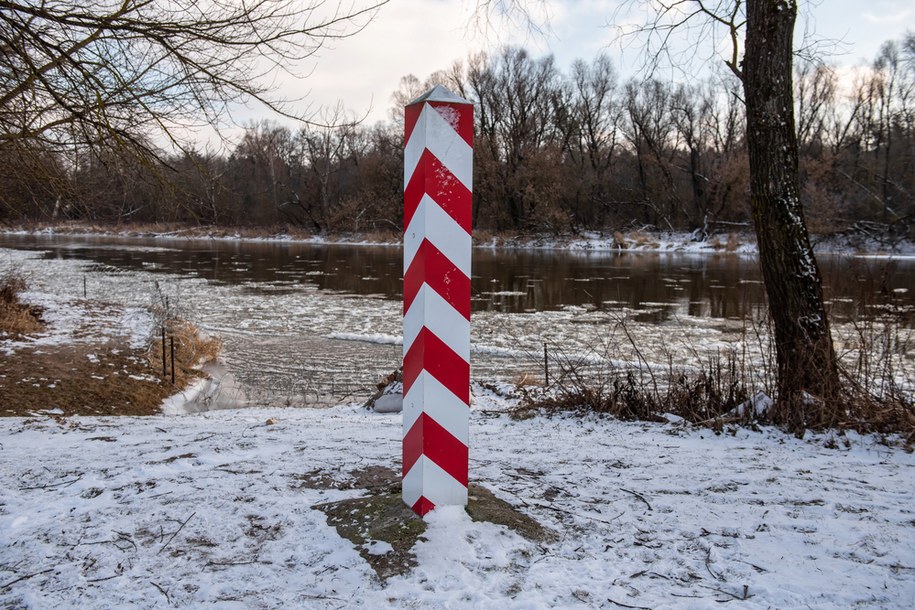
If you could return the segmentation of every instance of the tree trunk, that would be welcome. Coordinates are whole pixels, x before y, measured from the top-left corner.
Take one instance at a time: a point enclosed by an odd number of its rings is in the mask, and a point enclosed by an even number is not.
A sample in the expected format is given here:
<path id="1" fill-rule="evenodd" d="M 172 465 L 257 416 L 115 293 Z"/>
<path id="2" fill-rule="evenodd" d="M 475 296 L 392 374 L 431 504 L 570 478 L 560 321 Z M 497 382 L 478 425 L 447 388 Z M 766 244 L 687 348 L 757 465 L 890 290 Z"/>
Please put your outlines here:
<path id="1" fill-rule="evenodd" d="M 823 299 L 820 275 L 809 239 L 799 196 L 798 149 L 793 109 L 792 68 L 793 32 L 797 11 L 797 0 L 748 0 L 746 48 L 742 75 L 746 102 L 748 148 L 751 179 L 751 203 L 758 241 L 760 261 L 774 327 L 778 372 L 778 408 L 774 416 L 779 423 L 787 424 L 797 431 L 809 425 L 831 424 L 825 408 L 837 397 L 839 386 L 838 370 Z"/>

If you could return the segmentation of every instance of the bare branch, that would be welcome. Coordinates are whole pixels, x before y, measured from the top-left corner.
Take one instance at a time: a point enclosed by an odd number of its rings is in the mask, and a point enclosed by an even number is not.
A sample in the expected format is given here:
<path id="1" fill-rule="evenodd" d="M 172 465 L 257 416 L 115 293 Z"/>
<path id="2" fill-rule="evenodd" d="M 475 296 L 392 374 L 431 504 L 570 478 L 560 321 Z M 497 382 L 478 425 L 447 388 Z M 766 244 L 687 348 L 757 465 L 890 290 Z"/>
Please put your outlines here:
<path id="1" fill-rule="evenodd" d="M 100 143 L 110 139 L 120 146 L 134 145 L 146 135 L 163 134 L 181 149 L 174 130 L 178 126 L 198 124 L 218 127 L 230 123 L 232 106 L 254 101 L 287 118 L 308 122 L 312 118 L 274 95 L 272 82 L 278 72 L 304 77 L 297 66 L 318 52 L 328 41 L 349 37 L 363 30 L 387 0 L 366 0 L 333 5 L 320 0 L 174 0 L 86 0 L 0 0 L 0 147 L 22 139 L 40 141 L 54 150 L 65 150 L 77 143 Z"/>

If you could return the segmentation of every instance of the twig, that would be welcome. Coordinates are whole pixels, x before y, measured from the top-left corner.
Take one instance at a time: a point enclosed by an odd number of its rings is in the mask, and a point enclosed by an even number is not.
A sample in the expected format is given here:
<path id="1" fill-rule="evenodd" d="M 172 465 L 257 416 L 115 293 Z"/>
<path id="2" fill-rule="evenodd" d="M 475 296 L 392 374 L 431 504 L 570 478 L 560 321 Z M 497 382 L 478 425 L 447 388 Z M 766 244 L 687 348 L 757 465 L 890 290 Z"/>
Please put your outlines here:
<path id="1" fill-rule="evenodd" d="M 227 567 L 245 565 L 250 565 L 262 563 L 270 563 L 268 562 L 261 562 L 258 558 L 253 560 L 241 561 L 234 562 L 230 561 L 225 562 L 215 561 L 210 561 L 205 564 L 209 567 Z"/>
<path id="2" fill-rule="evenodd" d="M 22 576 L 5 584 L 0 585 L 0 589 L 5 589 L 21 581 L 29 579 L 36 576 L 51 572 L 55 569 L 54 568 L 50 568 L 45 570 L 30 574 Z"/>
<path id="3" fill-rule="evenodd" d="M 115 530 L 114 530 L 117 535 L 118 533 L 118 538 L 114 542 L 121 540 L 129 543 L 133 546 L 135 551 L 138 551 L 138 548 L 136 544 L 132 539 L 132 538 L 129 534 Z"/>
<path id="4" fill-rule="evenodd" d="M 671 578 L 665 575 L 655 572 L 646 570 L 642 570 L 631 575 L 630 578 L 635 578 L 643 576 L 647 576 L 650 578 L 659 578 L 667 580 L 672 580 Z"/>
<path id="5" fill-rule="evenodd" d="M 100 578 L 87 580 L 86 582 L 90 583 L 94 583 L 106 581 L 111 580 L 120 576 L 124 573 L 120 572 L 107 577 Z"/>
<path id="6" fill-rule="evenodd" d="M 157 555 L 166 549 L 172 541 L 177 535 L 186 525 L 196 513 L 195 511 L 187 518 L 165 543 L 160 549 L 157 553 Z"/>
<path id="7" fill-rule="evenodd" d="M 741 559 L 737 559 L 735 560 L 746 564 L 754 568 L 757 572 L 762 573 L 766 573 L 769 571 L 768 570 L 762 567 L 747 561 Z"/>
<path id="8" fill-rule="evenodd" d="M 748 585 L 743 585 L 743 592 L 742 596 L 736 594 L 722 589 L 717 587 L 715 587 L 699 584 L 698 586 L 715 591 L 728 596 L 732 598 L 737 600 L 744 601 L 753 596 L 748 596 Z M 730 601 L 732 600 L 715 600 L 721 603 Z"/>
<path id="9" fill-rule="evenodd" d="M 619 602 L 610 598 L 607 598 L 609 602 L 610 602 L 620 607 L 631 609 L 640 610 L 653 610 L 649 607 L 630 605 Z"/>
<path id="10" fill-rule="evenodd" d="M 551 510 L 578 518 L 593 520 L 610 525 L 614 525 L 613 521 L 625 514 L 625 511 L 614 517 L 609 521 L 592 515 L 580 514 L 557 507 L 551 504 L 544 504 L 535 502 L 527 503 L 522 500 L 522 502 L 525 506 L 542 508 Z"/>
<path id="11" fill-rule="evenodd" d="M 648 510 L 651 511 L 653 510 L 651 505 L 645 498 L 644 496 L 634 491 L 623 488 L 620 488 L 621 490 L 634 496 L 641 500 L 646 505 Z"/>
<path id="12" fill-rule="evenodd" d="M 152 581 L 149 582 L 160 591 L 166 598 L 168 605 L 172 605 L 170 597 L 167 591 L 158 584 Z"/>
<path id="13" fill-rule="evenodd" d="M 18 488 L 21 491 L 27 490 L 44 489 L 49 489 L 62 486 L 65 487 L 72 485 L 81 480 L 83 475 L 81 474 L 75 478 L 71 480 L 65 481 L 58 483 L 41 485 L 37 486 L 27 486 Z"/>

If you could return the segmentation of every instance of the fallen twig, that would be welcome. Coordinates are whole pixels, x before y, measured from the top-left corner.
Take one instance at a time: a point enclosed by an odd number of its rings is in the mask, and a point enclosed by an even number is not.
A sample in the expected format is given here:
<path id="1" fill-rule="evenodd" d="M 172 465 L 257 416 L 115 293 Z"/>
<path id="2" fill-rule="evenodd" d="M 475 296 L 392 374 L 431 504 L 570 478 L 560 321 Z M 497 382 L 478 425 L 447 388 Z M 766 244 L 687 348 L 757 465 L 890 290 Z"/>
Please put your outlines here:
<path id="1" fill-rule="evenodd" d="M 705 561 L 705 566 L 708 572 L 715 580 L 722 581 L 726 580 L 723 576 L 714 572 L 711 568 L 711 546 L 707 551 Z"/>
<path id="2" fill-rule="evenodd" d="M 45 570 L 30 574 L 25 575 L 18 578 L 5 584 L 0 585 L 0 589 L 5 589 L 17 583 L 31 578 L 40 575 L 50 572 L 54 570 L 54 568 L 50 568 Z"/>
<path id="3" fill-rule="evenodd" d="M 58 487 L 66 487 L 74 484 L 83 478 L 81 474 L 75 478 L 71 480 L 64 481 L 57 483 L 40 485 L 36 486 L 27 486 L 19 488 L 20 491 L 40 489 L 50 489 Z"/>
<path id="4" fill-rule="evenodd" d="M 94 579 L 85 580 L 89 583 L 94 583 L 106 581 L 111 580 L 120 576 L 123 575 L 123 572 L 119 572 L 110 576 Z"/>
<path id="5" fill-rule="evenodd" d="M 157 555 L 166 549 L 172 541 L 177 535 L 196 514 L 196 512 L 194 512 L 186 519 L 165 543 L 159 550 L 157 553 Z"/>
<path id="6" fill-rule="evenodd" d="M 169 605 L 172 605 L 172 603 L 169 595 L 167 591 L 162 587 L 158 584 L 152 581 L 149 582 L 162 593 L 165 597 Z"/>
<path id="7" fill-rule="evenodd" d="M 748 585 L 743 585 L 743 589 L 742 596 L 719 588 L 700 584 L 698 586 L 715 591 L 728 596 L 736 600 L 744 601 L 753 596 L 748 595 Z M 733 601 L 729 599 L 730 600 L 715 600 L 722 603 Z"/>
<path id="8" fill-rule="evenodd" d="M 206 567 L 227 567 L 245 565 L 249 565 L 263 563 L 267 564 L 270 562 L 263 562 L 258 559 L 242 561 L 229 561 L 225 562 L 215 561 L 211 561 L 207 562 Z"/>
<path id="9" fill-rule="evenodd" d="M 557 507 L 551 504 L 544 504 L 536 502 L 527 503 L 521 500 L 522 504 L 528 507 L 534 507 L 552 510 L 561 513 L 575 517 L 585 519 L 596 521 L 610 525 L 614 525 L 613 521 L 625 514 L 625 512 L 621 513 L 610 520 L 609 521 L 592 515 L 588 515 L 577 513 Z"/>
<path id="10" fill-rule="evenodd" d="M 649 511 L 653 510 L 649 502 L 646 500 L 644 496 L 634 491 L 623 488 L 620 488 L 621 490 L 634 496 L 641 500 L 647 507 Z"/>
<path id="11" fill-rule="evenodd" d="M 640 610 L 653 610 L 649 607 L 630 605 L 616 601 L 610 598 L 607 598 L 609 602 L 614 604 L 620 607 L 631 609 Z"/>

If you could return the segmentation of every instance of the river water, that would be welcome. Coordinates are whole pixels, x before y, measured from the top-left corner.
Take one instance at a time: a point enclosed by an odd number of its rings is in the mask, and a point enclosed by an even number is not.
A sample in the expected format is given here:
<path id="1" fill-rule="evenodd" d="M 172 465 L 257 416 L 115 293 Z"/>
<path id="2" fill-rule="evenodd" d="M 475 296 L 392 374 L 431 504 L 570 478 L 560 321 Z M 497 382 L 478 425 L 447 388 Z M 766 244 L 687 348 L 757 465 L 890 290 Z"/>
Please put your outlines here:
<path id="1" fill-rule="evenodd" d="M 38 288 L 82 294 L 84 282 L 88 295 L 137 305 L 167 300 L 172 309 L 223 339 L 225 359 L 256 403 L 311 404 L 365 399 L 377 379 L 397 367 L 400 359 L 402 250 L 391 246 L 320 245 L 304 243 L 0 234 L 0 248 L 33 251 L 36 265 L 31 282 Z M 544 343 L 554 365 L 616 361 L 657 364 L 701 361 L 706 355 L 740 347 L 745 353 L 748 335 L 757 343 L 745 359 L 766 358 L 765 297 L 755 256 L 728 254 L 577 252 L 550 250 L 496 250 L 481 248 L 473 251 L 473 377 L 479 381 L 542 376 Z M 839 349 L 851 347 L 862 326 L 889 314 L 908 333 L 915 325 L 915 258 L 875 258 L 831 255 L 819 258 Z M 74 272 L 57 277 L 42 277 L 40 260 L 72 261 Z M 905 345 L 901 358 L 913 360 L 913 346 Z"/>

